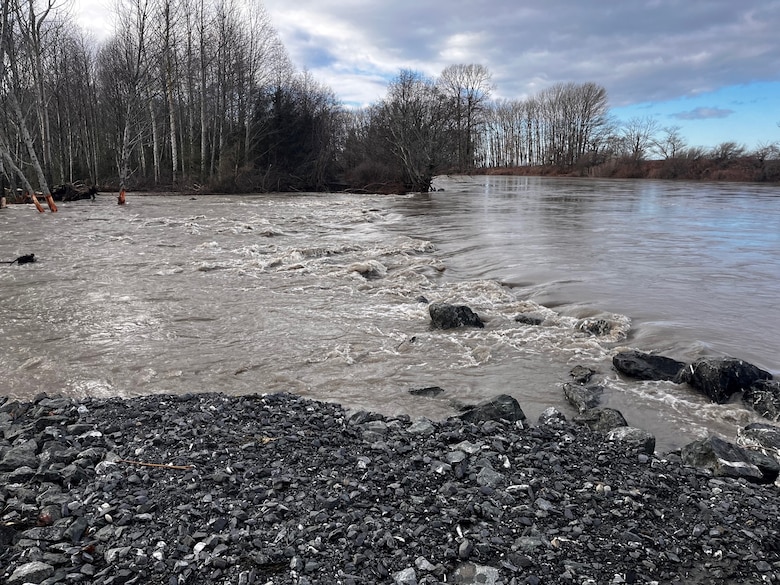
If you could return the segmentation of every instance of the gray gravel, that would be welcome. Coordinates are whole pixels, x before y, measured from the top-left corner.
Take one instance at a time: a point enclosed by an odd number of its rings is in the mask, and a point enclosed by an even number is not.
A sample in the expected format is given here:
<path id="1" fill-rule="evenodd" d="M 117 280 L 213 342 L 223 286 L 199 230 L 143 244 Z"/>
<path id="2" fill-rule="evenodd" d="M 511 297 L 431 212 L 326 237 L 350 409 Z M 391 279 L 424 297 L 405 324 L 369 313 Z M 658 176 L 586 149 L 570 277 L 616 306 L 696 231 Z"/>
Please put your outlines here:
<path id="1" fill-rule="evenodd" d="M 780 583 L 780 542 L 777 487 L 712 476 L 708 471 L 684 467 L 674 455 L 661 459 L 627 448 L 583 427 L 552 416 L 546 424 L 417 420 L 346 411 L 336 404 L 315 402 L 291 395 L 241 396 L 205 394 L 82 401 L 41 396 L 33 403 L 0 404 L 0 582 L 9 583 L 307 584 L 426 583 L 564 584 L 673 583 L 739 584 Z"/>

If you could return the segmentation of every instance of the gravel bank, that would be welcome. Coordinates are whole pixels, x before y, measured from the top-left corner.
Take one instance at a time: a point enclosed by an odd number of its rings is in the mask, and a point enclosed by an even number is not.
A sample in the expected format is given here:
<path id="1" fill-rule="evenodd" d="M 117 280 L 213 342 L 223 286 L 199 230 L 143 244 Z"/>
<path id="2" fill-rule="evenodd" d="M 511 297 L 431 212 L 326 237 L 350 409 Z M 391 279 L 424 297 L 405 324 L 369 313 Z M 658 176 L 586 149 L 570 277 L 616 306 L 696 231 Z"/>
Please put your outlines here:
<path id="1" fill-rule="evenodd" d="M 0 581 L 5 583 L 302 584 L 432 583 L 565 584 L 672 583 L 739 584 L 780 583 L 780 530 L 778 526 L 778 488 L 711 476 L 710 472 L 683 467 L 673 455 L 664 460 L 629 451 L 582 427 L 563 421 L 534 425 L 493 421 L 470 423 L 455 419 L 435 423 L 346 411 L 336 404 L 315 402 L 291 395 L 243 396 L 206 394 L 102 400 L 39 397 L 34 403 L 6 403 L 0 410 Z"/>

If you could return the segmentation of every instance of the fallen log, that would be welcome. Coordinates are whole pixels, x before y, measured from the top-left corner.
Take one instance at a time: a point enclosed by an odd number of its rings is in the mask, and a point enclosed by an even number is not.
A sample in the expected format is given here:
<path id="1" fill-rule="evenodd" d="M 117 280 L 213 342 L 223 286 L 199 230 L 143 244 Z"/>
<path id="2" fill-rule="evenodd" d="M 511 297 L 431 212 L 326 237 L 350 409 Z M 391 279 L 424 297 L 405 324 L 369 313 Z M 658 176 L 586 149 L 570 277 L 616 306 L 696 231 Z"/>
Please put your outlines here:
<path id="1" fill-rule="evenodd" d="M 55 201 L 63 201 L 65 202 L 89 199 L 95 200 L 98 190 L 96 186 L 87 186 L 80 182 L 68 183 L 54 186 L 52 190 L 52 195 Z"/>

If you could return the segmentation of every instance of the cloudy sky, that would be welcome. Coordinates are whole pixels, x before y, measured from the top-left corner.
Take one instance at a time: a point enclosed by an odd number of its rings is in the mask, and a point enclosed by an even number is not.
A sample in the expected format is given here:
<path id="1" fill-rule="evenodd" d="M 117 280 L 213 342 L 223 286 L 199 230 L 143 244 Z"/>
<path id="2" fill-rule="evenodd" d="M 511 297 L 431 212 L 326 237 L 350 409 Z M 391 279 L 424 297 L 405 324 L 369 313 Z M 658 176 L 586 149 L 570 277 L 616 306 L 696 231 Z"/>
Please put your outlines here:
<path id="1" fill-rule="evenodd" d="M 295 64 L 331 87 L 341 100 L 349 104 L 368 104 L 384 96 L 388 81 L 405 67 L 436 77 L 448 64 L 483 64 L 493 73 L 494 97 L 524 98 L 556 82 L 595 82 L 607 88 L 613 113 L 620 119 L 654 117 L 661 126 L 679 126 L 690 145 L 709 146 L 732 140 L 751 148 L 780 139 L 780 0 L 481 0 L 264 0 L 264 4 Z"/>

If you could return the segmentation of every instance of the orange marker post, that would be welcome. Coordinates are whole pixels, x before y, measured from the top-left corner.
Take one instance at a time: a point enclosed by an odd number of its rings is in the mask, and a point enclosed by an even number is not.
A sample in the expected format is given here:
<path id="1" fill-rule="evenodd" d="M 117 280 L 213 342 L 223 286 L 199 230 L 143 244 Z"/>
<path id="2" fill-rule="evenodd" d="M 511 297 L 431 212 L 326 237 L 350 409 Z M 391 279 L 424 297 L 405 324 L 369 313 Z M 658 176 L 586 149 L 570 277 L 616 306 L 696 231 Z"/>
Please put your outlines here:
<path id="1" fill-rule="evenodd" d="M 35 193 L 34 192 L 31 194 L 32 200 L 35 206 L 40 213 L 45 213 L 45 211 L 43 207 L 40 203 Z"/>
<path id="2" fill-rule="evenodd" d="M 48 206 L 51 212 L 55 213 L 59 210 L 58 209 L 55 203 L 51 194 L 47 194 L 45 197 Z"/>

